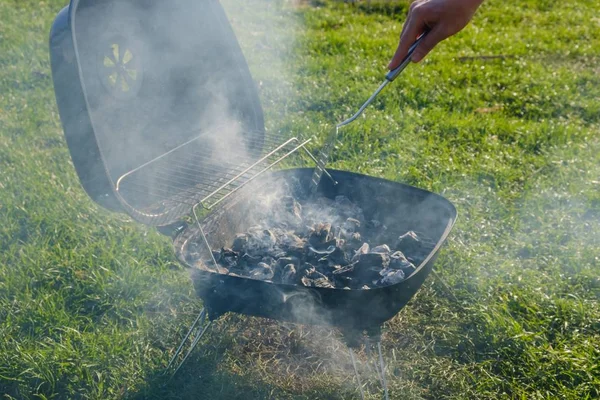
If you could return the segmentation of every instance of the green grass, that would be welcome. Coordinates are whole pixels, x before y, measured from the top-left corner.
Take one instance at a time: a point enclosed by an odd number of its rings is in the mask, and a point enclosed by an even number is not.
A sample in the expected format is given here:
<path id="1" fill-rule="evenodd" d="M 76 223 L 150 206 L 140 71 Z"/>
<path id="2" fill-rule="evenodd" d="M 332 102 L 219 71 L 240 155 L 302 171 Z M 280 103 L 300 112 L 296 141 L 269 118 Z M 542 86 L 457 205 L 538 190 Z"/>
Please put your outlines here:
<path id="1" fill-rule="evenodd" d="M 600 3 L 593 1 L 556 2 L 547 0 L 510 1 L 489 0 L 466 30 L 443 43 L 422 64 L 410 66 L 357 123 L 342 132 L 331 166 L 412 184 L 445 195 L 459 209 L 459 220 L 435 267 L 452 292 L 433 276 L 408 306 L 385 326 L 384 343 L 392 399 L 590 399 L 600 397 L 600 29 Z M 78 183 L 60 127 L 50 73 L 47 39 L 52 20 L 64 1 L 2 0 L 0 8 L 0 392 L 6 399 L 65 398 L 336 399 L 357 397 L 349 360 L 336 332 L 237 316 L 222 317 L 180 374 L 170 382 L 160 373 L 200 307 L 184 268 L 177 264 L 168 239 L 124 216 L 103 211 L 89 200 Z M 260 89 L 269 129 L 317 136 L 320 144 L 332 125 L 351 114 L 381 81 L 404 19 L 406 1 L 351 5 L 328 1 L 297 5 L 280 1 L 226 1 Z"/>

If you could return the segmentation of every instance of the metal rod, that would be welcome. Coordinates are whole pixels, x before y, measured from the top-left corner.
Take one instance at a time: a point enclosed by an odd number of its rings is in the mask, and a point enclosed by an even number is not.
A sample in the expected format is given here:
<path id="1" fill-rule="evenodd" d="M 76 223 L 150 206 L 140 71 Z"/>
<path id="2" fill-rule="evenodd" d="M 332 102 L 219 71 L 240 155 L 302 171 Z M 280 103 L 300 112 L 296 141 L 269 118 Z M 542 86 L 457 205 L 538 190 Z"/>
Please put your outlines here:
<path id="1" fill-rule="evenodd" d="M 233 178 L 231 179 L 223 185 L 222 184 L 222 188 L 226 187 L 252 168 L 268 158 L 270 156 L 279 150 L 283 148 L 289 143 L 292 141 L 297 140 L 296 138 L 292 138 L 281 145 L 249 167 Z M 218 189 L 209 194 L 204 200 L 203 198 L 203 202 L 207 201 L 208 199 L 218 193 L 219 189 Z"/>
<path id="2" fill-rule="evenodd" d="M 178 371 L 185 362 L 192 352 L 197 345 L 199 341 L 211 325 L 211 321 L 209 321 L 205 326 L 200 333 L 194 340 L 190 348 L 184 358 L 173 373 L 171 377 L 174 377 Z"/>
<path id="3" fill-rule="evenodd" d="M 213 203 L 209 206 L 204 205 L 208 210 L 215 206 L 246 185 L 271 168 L 296 151 L 310 142 L 310 138 L 293 149 L 264 168 L 256 174 L 252 176 L 246 181 L 234 189 L 230 191 L 222 197 L 217 201 Z M 210 195 L 201 201 L 204 203 L 211 196 Z"/>
<path id="4" fill-rule="evenodd" d="M 379 360 L 381 369 L 381 373 L 382 385 L 384 389 L 385 400 L 389 400 L 388 388 L 386 379 L 385 374 L 385 364 L 383 358 L 381 345 L 381 341 L 377 341 L 377 345 L 379 356 Z"/>
<path id="5" fill-rule="evenodd" d="M 360 108 L 352 117 L 335 126 L 338 129 L 352 122 L 358 118 L 371 103 L 377 96 L 390 82 L 390 81 L 386 79 L 364 104 Z"/>
<path id="6" fill-rule="evenodd" d="M 175 360 L 179 355 L 184 345 L 195 328 L 198 324 L 201 319 L 203 324 L 204 320 L 205 317 L 206 313 L 206 312 L 205 308 L 202 308 L 202 309 L 198 316 L 181 342 L 179 346 L 169 362 L 166 368 L 167 371 L 170 367 L 171 367 Z"/>
<path id="7" fill-rule="evenodd" d="M 334 185 L 337 185 L 338 183 L 330 174 L 325 168 L 325 166 L 321 164 L 321 162 L 317 160 L 317 159 L 306 147 L 302 147 L 309 156 L 317 165 L 317 167 L 322 169 L 323 173 L 325 173 L 328 178 L 332 181 Z"/>
<path id="8" fill-rule="evenodd" d="M 192 207 L 192 209 L 196 222 L 198 226 L 199 230 L 201 236 L 213 263 L 213 270 L 218 272 L 218 264 L 214 256 L 210 245 L 204 232 L 201 224 L 196 212 L 196 207 L 202 203 L 198 203 Z"/>
<path id="9" fill-rule="evenodd" d="M 349 351 L 355 374 L 360 392 L 361 396 L 361 399 L 364 400 L 365 398 L 364 390 L 363 389 L 356 363 L 353 350 L 349 346 Z"/>

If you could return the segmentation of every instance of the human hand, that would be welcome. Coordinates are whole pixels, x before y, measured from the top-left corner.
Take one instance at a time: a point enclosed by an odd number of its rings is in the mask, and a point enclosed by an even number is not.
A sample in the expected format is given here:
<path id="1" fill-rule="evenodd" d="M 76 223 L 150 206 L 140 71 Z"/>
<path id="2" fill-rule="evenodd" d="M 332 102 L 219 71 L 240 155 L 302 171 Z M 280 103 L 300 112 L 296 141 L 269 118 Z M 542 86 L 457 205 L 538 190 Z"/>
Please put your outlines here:
<path id="1" fill-rule="evenodd" d="M 413 62 L 419 62 L 441 41 L 457 33 L 466 26 L 483 0 L 416 0 L 411 5 L 400 38 L 400 42 L 393 58 L 388 67 L 391 70 L 399 66 L 402 60 L 406 56 L 411 45 L 427 28 L 431 30 L 417 47 L 411 58 Z"/>

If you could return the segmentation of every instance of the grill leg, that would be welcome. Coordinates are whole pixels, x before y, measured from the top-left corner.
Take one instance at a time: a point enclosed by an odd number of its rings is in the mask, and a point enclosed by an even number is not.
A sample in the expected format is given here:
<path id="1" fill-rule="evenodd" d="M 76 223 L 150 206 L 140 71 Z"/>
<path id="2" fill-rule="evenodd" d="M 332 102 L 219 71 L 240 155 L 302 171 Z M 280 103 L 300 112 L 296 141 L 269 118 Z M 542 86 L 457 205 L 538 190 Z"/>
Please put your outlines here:
<path id="1" fill-rule="evenodd" d="M 171 377 L 175 376 L 175 375 L 190 355 L 202 337 L 210 326 L 211 325 L 211 321 L 206 322 L 206 310 L 207 309 L 203 308 L 196 319 L 177 349 L 175 353 L 169 362 L 167 367 L 165 371 L 166 372 L 173 366 L 175 366 L 175 362 L 176 360 L 182 352 L 184 346 L 188 340 L 194 330 L 198 331 L 191 345 L 183 359 L 178 363 Z"/>
<path id="2" fill-rule="evenodd" d="M 361 399 L 364 400 L 365 396 L 359 373 L 357 367 L 355 358 L 353 350 L 349 346 L 349 351 L 354 370 L 361 396 Z"/>
<path id="3" fill-rule="evenodd" d="M 388 388 L 385 373 L 385 365 L 382 353 L 381 343 L 379 340 L 377 343 L 378 355 L 379 355 L 380 371 L 380 376 L 382 384 L 382 385 L 384 389 L 385 400 L 389 400 Z"/>

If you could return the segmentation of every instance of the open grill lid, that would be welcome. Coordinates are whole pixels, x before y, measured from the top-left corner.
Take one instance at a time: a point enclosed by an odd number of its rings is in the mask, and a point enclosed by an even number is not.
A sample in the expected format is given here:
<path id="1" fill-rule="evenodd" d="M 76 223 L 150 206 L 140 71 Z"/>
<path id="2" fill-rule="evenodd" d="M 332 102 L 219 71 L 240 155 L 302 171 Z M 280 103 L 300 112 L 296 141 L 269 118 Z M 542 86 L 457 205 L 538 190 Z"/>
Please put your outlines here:
<path id="1" fill-rule="evenodd" d="M 241 50 L 223 9 L 217 0 L 73 0 L 57 17 L 50 36 L 50 49 L 55 93 L 67 141 L 76 170 L 85 189 L 94 200 L 107 208 L 125 211 L 141 222 L 154 225 L 168 224 L 188 213 L 193 204 L 229 191 L 227 183 L 239 174 L 246 175 L 266 151 L 280 145 L 265 138 L 263 115 L 256 88 Z"/>

